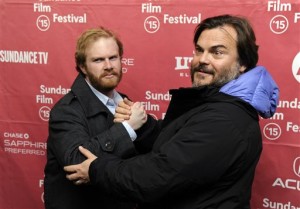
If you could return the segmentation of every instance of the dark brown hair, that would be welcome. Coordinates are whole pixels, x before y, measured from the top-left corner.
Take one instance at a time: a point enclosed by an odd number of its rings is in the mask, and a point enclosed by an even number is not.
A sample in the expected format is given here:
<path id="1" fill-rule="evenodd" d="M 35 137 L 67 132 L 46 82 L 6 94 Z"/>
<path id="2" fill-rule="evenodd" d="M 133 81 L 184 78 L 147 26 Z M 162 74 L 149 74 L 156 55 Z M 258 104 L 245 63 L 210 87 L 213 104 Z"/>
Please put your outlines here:
<path id="1" fill-rule="evenodd" d="M 246 72 L 250 69 L 255 67 L 258 61 L 259 56 L 258 55 L 258 45 L 256 45 L 256 39 L 255 34 L 249 22 L 246 18 L 236 16 L 226 15 L 221 15 L 219 16 L 211 17 L 204 20 L 197 26 L 195 30 L 193 42 L 196 47 L 196 45 L 199 37 L 204 30 L 218 28 L 216 27 L 221 27 L 226 25 L 231 26 L 236 30 L 237 34 L 237 49 L 239 57 L 239 64 L 246 67 Z"/>

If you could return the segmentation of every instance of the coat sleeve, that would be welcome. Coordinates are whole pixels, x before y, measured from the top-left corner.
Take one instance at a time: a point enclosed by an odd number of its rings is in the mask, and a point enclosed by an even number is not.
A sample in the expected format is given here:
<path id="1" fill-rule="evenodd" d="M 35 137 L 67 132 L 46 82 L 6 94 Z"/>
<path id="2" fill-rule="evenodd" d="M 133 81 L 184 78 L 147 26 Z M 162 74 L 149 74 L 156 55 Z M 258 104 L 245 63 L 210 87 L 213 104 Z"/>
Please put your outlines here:
<path id="1" fill-rule="evenodd" d="M 108 155 L 97 159 L 90 165 L 89 173 L 92 184 L 96 185 L 108 193 L 115 195 L 132 199 L 141 202 L 151 202 L 156 201 L 166 196 L 178 195 L 182 192 L 191 192 L 196 189 L 202 189 L 224 177 L 225 173 L 231 170 L 229 176 L 235 172 L 238 172 L 238 168 L 244 158 L 244 154 L 246 145 L 243 141 L 240 132 L 226 115 L 211 111 L 207 111 L 199 115 L 200 114 L 194 114 L 178 123 L 175 121 L 163 130 L 156 140 L 156 142 L 151 152 L 128 159 L 124 160 L 112 155 Z"/>
<path id="2" fill-rule="evenodd" d="M 136 131 L 137 135 L 137 139 L 134 142 L 135 147 L 137 151 L 141 154 L 147 153 L 151 151 L 157 137 L 161 129 L 162 122 L 163 121 L 154 119 L 151 115 L 148 115 L 148 117 L 147 121 L 141 128 Z"/>
<path id="3" fill-rule="evenodd" d="M 99 129 L 98 133 L 91 133 L 96 130 L 92 130 L 85 115 L 80 111 L 74 109 L 67 105 L 62 105 L 52 109 L 49 122 L 48 152 L 54 152 L 53 155 L 56 156 L 61 166 L 76 164 L 85 160 L 85 157 L 79 152 L 78 148 L 80 145 L 88 149 L 99 157 L 106 151 L 122 158 L 125 158 L 132 155 L 135 151 L 134 146 L 130 137 L 125 128 L 121 123 L 117 123 L 109 127 L 104 116 L 98 120 Z"/>

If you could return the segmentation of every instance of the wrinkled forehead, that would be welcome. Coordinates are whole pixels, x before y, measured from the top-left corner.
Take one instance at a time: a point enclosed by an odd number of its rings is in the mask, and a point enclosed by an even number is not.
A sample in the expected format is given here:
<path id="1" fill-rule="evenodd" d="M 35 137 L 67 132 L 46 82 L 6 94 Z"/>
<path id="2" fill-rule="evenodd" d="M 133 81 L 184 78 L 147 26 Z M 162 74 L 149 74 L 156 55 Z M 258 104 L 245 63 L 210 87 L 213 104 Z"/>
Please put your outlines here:
<path id="1" fill-rule="evenodd" d="M 204 30 L 200 35 L 198 39 L 197 44 L 201 46 L 204 45 L 210 44 L 217 45 L 226 45 L 224 46 L 230 45 L 236 47 L 237 43 L 237 33 L 235 29 L 231 26 L 227 25 L 223 26 L 217 27 L 216 28 L 208 29 Z"/>
<path id="2" fill-rule="evenodd" d="M 232 39 L 233 41 L 237 42 L 237 33 L 235 29 L 231 26 L 227 25 L 219 27 L 220 30 L 224 32 L 224 36 L 225 35 L 227 34 L 228 38 Z"/>

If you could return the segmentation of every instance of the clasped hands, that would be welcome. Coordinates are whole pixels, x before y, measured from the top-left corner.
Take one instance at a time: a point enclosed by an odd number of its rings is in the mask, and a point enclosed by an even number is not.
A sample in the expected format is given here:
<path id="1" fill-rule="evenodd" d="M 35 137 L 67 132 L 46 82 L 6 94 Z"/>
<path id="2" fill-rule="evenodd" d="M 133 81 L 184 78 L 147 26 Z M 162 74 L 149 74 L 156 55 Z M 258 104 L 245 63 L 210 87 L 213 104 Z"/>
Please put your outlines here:
<path id="1" fill-rule="evenodd" d="M 126 98 L 117 105 L 114 121 L 115 123 L 119 122 L 120 123 L 125 121 L 135 130 L 139 129 L 147 120 L 147 115 L 143 107 L 140 102 L 133 103 Z M 67 173 L 66 178 L 71 181 L 76 185 L 86 184 L 90 182 L 89 173 L 89 166 L 97 157 L 87 149 L 79 145 L 79 151 L 88 159 L 79 164 L 67 166 L 64 167 L 64 171 Z"/>
<path id="2" fill-rule="evenodd" d="M 134 103 L 127 99 L 128 98 L 123 98 L 125 99 L 119 103 L 117 109 L 116 107 L 116 112 L 114 116 L 114 122 L 122 122 L 126 121 L 132 128 L 132 129 L 136 130 L 140 128 L 147 120 L 147 116 L 146 111 L 145 111 L 143 106 L 140 102 L 136 102 Z"/>

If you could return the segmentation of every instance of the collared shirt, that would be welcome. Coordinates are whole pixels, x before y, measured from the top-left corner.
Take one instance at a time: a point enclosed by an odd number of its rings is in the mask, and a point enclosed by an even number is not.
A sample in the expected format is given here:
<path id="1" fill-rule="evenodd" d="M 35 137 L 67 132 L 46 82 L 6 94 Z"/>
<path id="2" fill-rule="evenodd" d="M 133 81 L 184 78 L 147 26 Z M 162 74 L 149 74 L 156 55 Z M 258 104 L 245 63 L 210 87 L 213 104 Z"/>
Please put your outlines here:
<path id="1" fill-rule="evenodd" d="M 97 97 L 109 110 L 113 115 L 115 114 L 115 110 L 119 102 L 123 100 L 123 99 L 119 93 L 115 90 L 113 90 L 113 95 L 111 99 L 97 90 L 87 81 L 86 81 L 92 91 Z M 125 128 L 133 141 L 137 138 L 137 136 L 135 132 L 128 123 L 129 122 L 124 121 L 122 123 Z"/>

